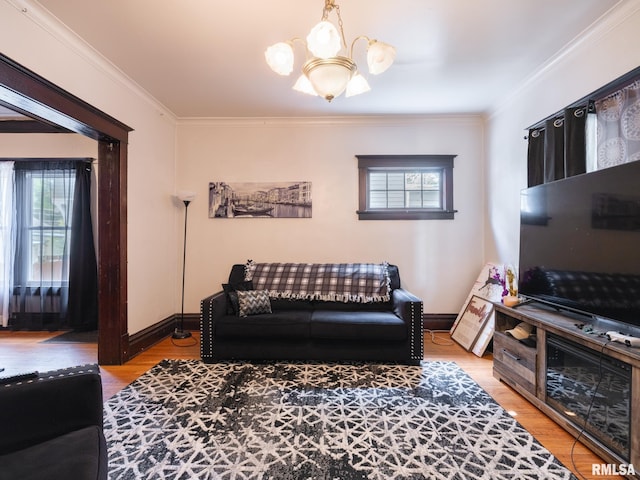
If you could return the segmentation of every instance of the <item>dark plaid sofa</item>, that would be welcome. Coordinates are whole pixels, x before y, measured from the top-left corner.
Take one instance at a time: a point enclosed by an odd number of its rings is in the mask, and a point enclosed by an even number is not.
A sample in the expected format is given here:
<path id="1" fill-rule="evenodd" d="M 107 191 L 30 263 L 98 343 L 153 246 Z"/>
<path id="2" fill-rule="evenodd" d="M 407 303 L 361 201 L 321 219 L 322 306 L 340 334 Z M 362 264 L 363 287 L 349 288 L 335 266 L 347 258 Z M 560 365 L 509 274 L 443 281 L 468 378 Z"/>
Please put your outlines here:
<path id="1" fill-rule="evenodd" d="M 328 296 L 317 295 L 301 298 L 276 295 L 270 290 L 269 307 L 271 313 L 259 313 L 240 316 L 235 298 L 248 290 L 252 294 L 265 287 L 260 282 L 246 281 L 247 265 L 233 265 L 225 288 L 201 301 L 201 355 L 204 362 L 211 363 L 221 360 L 297 360 L 320 361 L 386 361 L 417 364 L 423 357 L 422 300 L 402 288 L 397 266 L 388 265 L 388 300 L 366 302 L 345 298 L 333 302 Z"/>

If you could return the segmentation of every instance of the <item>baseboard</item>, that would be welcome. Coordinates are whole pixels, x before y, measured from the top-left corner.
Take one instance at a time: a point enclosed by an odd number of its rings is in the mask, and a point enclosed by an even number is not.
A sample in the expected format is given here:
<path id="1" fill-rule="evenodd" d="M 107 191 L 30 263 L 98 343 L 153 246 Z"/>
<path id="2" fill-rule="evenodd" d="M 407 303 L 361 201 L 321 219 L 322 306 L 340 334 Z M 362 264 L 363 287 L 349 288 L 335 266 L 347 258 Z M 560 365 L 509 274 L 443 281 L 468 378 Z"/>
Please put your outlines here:
<path id="1" fill-rule="evenodd" d="M 129 353 L 128 360 L 134 357 L 170 335 L 174 332 L 180 320 L 180 314 L 174 314 L 153 325 L 133 334 L 129 338 Z M 188 314 L 184 313 L 184 330 L 189 331 L 199 331 L 200 325 L 200 315 L 196 313 Z"/>
<path id="2" fill-rule="evenodd" d="M 426 330 L 450 330 L 457 317 L 457 314 L 423 314 L 423 328 Z"/>

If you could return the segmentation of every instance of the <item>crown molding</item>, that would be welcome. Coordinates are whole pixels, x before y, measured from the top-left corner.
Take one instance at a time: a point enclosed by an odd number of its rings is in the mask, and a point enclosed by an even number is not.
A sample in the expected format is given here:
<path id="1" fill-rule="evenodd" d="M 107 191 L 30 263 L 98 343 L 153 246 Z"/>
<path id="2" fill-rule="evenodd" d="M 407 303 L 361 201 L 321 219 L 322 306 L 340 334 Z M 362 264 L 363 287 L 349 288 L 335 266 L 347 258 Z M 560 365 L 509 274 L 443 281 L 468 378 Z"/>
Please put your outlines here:
<path id="1" fill-rule="evenodd" d="M 636 0 L 622 0 L 614 6 L 553 56 L 546 61 L 535 71 L 509 93 L 504 98 L 499 104 L 489 112 L 487 118 L 490 119 L 508 108 L 516 98 L 529 88 L 534 85 L 565 61 L 575 52 L 580 49 L 588 50 L 590 46 L 595 44 L 603 37 L 640 10 L 640 2 Z"/>
<path id="2" fill-rule="evenodd" d="M 431 115 L 390 115 L 368 116 L 335 116 L 313 117 L 186 117 L 178 118 L 177 126 L 235 126 L 239 127 L 256 126 L 291 126 L 295 125 L 306 126 L 326 126 L 330 127 L 341 126 L 388 126 L 423 125 L 436 123 L 481 124 L 484 120 L 484 116 L 476 113 L 471 114 Z"/>
<path id="3" fill-rule="evenodd" d="M 175 114 L 162 104 L 146 90 L 127 75 L 88 43 L 59 20 L 36 1 L 30 0 L 5 0 L 41 29 L 48 33 L 66 47 L 106 76 L 131 92 L 153 108 L 157 110 L 159 115 L 175 123 L 176 119 Z"/>

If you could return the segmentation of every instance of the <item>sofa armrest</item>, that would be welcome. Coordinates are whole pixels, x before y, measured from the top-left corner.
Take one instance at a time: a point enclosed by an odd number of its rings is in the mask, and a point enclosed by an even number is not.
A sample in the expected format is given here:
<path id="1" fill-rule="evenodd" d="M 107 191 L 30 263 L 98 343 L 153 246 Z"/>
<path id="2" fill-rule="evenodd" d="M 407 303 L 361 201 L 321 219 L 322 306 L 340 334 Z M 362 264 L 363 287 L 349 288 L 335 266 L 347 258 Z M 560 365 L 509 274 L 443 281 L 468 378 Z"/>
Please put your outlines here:
<path id="1" fill-rule="evenodd" d="M 16 451 L 82 428 L 95 425 L 102 429 L 103 423 L 103 408 L 102 385 L 98 365 L 90 365 L 40 374 L 36 379 L 0 386 L 0 454 Z"/>
<path id="2" fill-rule="evenodd" d="M 224 291 L 220 291 L 202 300 L 201 301 L 201 356 L 203 360 L 213 357 L 213 349 L 215 330 L 215 323 L 216 319 L 226 315 L 228 307 L 227 302 L 227 296 Z"/>
<path id="3" fill-rule="evenodd" d="M 417 362 L 423 360 L 423 347 L 424 343 L 423 322 L 422 316 L 423 312 L 423 301 L 403 288 L 397 288 L 392 291 L 392 297 L 394 313 L 399 317 L 404 320 L 408 327 L 409 331 L 410 353 L 410 359 Z"/>

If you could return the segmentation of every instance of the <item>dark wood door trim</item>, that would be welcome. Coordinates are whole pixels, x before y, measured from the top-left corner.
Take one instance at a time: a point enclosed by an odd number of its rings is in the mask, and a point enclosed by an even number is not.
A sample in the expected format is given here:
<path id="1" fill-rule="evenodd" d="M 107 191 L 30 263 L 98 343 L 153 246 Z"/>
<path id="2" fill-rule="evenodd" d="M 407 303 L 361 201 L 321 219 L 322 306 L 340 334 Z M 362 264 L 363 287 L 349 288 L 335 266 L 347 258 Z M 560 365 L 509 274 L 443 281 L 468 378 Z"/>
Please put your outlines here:
<path id="1" fill-rule="evenodd" d="M 127 281 L 127 154 L 128 134 L 132 129 L 10 59 L 0 54 L 0 104 L 50 125 L 57 126 L 98 140 L 98 161 L 100 168 L 98 179 L 98 216 L 99 326 L 98 363 L 106 365 L 116 365 L 124 363 L 128 358 Z"/>
<path id="2" fill-rule="evenodd" d="M 25 119 L 27 120 L 6 120 L 0 121 L 0 133 L 72 133 L 61 127 L 48 124 L 35 120 Z"/>
<path id="3" fill-rule="evenodd" d="M 98 232 L 99 320 L 98 363 L 108 365 L 121 364 L 127 361 L 129 357 L 127 310 L 127 211 L 126 207 L 127 173 L 127 144 L 113 140 L 100 140 L 98 147 L 99 168 L 98 183 Z"/>

